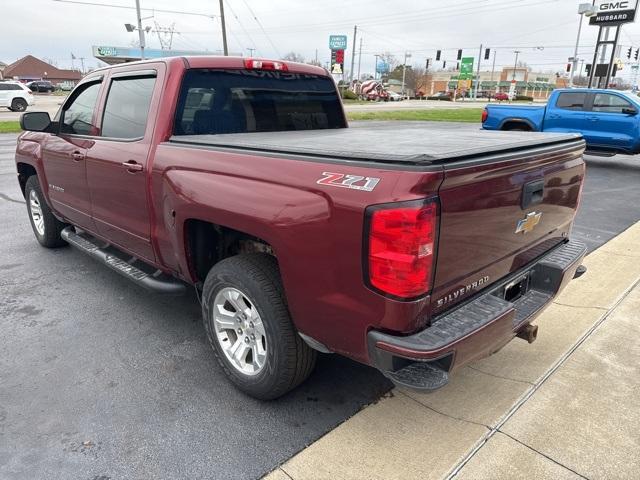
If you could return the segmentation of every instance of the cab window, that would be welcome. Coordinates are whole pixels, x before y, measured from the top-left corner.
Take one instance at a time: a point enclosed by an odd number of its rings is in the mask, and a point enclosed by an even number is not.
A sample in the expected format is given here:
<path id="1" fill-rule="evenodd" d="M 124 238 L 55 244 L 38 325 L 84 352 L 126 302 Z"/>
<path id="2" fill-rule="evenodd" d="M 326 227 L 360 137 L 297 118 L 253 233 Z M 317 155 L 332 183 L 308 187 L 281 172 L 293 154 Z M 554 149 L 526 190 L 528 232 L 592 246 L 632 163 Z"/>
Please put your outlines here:
<path id="1" fill-rule="evenodd" d="M 583 92 L 568 92 L 564 93 L 560 93 L 557 100 L 556 104 L 557 108 L 569 110 L 574 110 L 581 111 L 585 109 L 585 103 L 587 94 Z"/>
<path id="2" fill-rule="evenodd" d="M 128 77 L 112 79 L 105 106 L 104 116 L 100 134 L 104 137 L 123 139 L 136 139 L 144 137 L 148 115 L 155 83 L 155 75 L 146 77 Z"/>
<path id="3" fill-rule="evenodd" d="M 619 96 L 605 93 L 599 93 L 595 95 L 592 111 L 596 112 L 613 113 L 621 114 L 626 109 L 635 109 L 631 103 Z"/>
<path id="4" fill-rule="evenodd" d="M 97 129 L 93 123 L 93 115 L 96 105 L 101 84 L 101 82 L 95 82 L 88 85 L 75 94 L 65 106 L 62 111 L 60 126 L 61 133 L 83 135 L 95 135 Z"/>

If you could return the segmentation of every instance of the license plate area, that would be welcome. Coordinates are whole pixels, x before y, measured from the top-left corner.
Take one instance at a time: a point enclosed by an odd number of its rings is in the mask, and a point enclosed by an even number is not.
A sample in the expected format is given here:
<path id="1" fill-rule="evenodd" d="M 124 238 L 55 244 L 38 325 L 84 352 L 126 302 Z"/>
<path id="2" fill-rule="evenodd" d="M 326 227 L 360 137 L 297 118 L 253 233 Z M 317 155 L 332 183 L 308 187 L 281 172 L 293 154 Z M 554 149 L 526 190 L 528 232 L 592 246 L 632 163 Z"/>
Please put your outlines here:
<path id="1" fill-rule="evenodd" d="M 519 277 L 505 285 L 502 290 L 500 296 L 506 301 L 511 303 L 516 301 L 528 292 L 530 285 L 530 272 L 527 273 Z"/>

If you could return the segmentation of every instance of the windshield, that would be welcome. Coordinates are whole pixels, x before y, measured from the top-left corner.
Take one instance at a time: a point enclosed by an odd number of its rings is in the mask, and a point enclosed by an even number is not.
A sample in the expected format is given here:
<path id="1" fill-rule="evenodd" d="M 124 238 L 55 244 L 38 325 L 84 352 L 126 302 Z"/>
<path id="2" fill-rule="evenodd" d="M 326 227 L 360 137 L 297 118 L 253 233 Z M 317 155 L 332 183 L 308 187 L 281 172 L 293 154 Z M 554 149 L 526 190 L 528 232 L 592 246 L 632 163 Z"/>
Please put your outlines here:
<path id="1" fill-rule="evenodd" d="M 174 135 L 188 135 L 256 132 L 343 128 L 347 127 L 339 97 L 332 79 L 324 76 L 273 71 L 251 70 L 220 70 L 194 69 L 187 72 L 183 81 L 179 98 Z"/>

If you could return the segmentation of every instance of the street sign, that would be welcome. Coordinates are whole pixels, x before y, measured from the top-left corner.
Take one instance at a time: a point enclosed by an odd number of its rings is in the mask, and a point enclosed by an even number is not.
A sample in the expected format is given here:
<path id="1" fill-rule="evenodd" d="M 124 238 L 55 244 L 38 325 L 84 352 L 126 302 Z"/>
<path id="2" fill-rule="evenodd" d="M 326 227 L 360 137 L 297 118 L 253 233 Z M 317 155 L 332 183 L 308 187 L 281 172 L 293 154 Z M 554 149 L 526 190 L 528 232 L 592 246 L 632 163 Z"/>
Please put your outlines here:
<path id="1" fill-rule="evenodd" d="M 596 15 L 590 18 L 590 25 L 607 26 L 614 26 L 635 21 L 635 16 L 638 5 L 638 0 L 625 0 L 621 1 L 609 0 L 598 0 L 595 5 Z"/>
<path id="2" fill-rule="evenodd" d="M 336 74 L 340 75 L 344 74 L 344 50 L 332 50 L 331 57 L 331 65 L 330 74 Z"/>
<path id="3" fill-rule="evenodd" d="M 473 78 L 473 73 L 474 57 L 464 57 L 461 59 L 459 79 L 464 80 L 469 80 Z"/>
<path id="4" fill-rule="evenodd" d="M 347 49 L 347 35 L 330 35 L 329 40 L 329 46 L 331 50 L 343 50 Z"/>
<path id="5" fill-rule="evenodd" d="M 383 60 L 379 60 L 376 65 L 376 73 L 381 74 L 383 74 L 388 73 L 389 69 L 389 64 Z"/>

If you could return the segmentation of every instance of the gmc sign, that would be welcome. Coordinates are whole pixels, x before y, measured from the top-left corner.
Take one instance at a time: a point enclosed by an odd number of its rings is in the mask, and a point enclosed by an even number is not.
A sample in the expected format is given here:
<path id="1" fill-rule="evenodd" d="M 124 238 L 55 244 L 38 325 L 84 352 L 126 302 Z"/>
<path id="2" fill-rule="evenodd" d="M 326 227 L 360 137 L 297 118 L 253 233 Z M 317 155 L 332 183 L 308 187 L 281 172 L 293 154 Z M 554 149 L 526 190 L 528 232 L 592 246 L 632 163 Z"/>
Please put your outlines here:
<path id="1" fill-rule="evenodd" d="M 638 1 L 627 0 L 619 1 L 602 0 L 596 3 L 596 15 L 590 18 L 590 25 L 610 26 L 621 25 L 619 24 L 634 22 Z"/>

